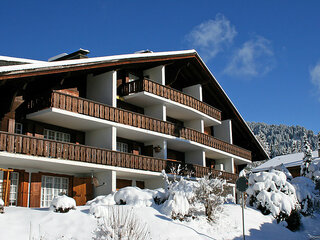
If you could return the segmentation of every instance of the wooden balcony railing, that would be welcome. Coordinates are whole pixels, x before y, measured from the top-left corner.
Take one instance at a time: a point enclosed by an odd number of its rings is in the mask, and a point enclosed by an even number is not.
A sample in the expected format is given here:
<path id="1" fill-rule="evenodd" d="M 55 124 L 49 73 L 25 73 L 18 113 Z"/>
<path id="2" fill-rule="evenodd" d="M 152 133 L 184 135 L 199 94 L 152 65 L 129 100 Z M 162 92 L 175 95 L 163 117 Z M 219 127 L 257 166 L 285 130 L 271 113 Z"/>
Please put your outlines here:
<path id="1" fill-rule="evenodd" d="M 26 101 L 27 112 L 34 112 L 48 107 L 52 107 L 102 119 L 127 125 L 152 131 L 190 140 L 225 152 L 233 154 L 246 159 L 251 160 L 251 152 L 240 147 L 228 143 L 192 129 L 181 127 L 172 123 L 153 118 L 133 112 L 113 107 L 87 99 L 76 97 L 55 91 L 47 96 L 40 96 Z"/>
<path id="2" fill-rule="evenodd" d="M 119 89 L 119 95 L 124 96 L 134 93 L 145 91 L 156 95 L 173 101 L 179 103 L 197 110 L 211 117 L 221 121 L 221 111 L 193 97 L 175 89 L 169 87 L 152 81 L 147 79 L 137 80 L 123 84 Z"/>
<path id="3" fill-rule="evenodd" d="M 0 151 L 6 151 L 6 152 L 36 156 L 69 160 L 90 163 L 107 165 L 111 166 L 135 169 L 157 172 L 161 172 L 164 168 L 167 173 L 171 173 L 172 168 L 176 168 L 182 162 L 167 160 L 146 156 L 137 155 L 88 146 L 70 143 L 56 141 L 28 136 L 24 135 L 5 132 L 0 132 Z M 220 177 L 234 183 L 237 178 L 237 174 L 228 173 L 215 170 L 208 168 L 195 165 L 187 164 L 187 168 L 190 169 L 190 176 L 195 177 L 202 177 L 211 172 L 214 177 Z"/>

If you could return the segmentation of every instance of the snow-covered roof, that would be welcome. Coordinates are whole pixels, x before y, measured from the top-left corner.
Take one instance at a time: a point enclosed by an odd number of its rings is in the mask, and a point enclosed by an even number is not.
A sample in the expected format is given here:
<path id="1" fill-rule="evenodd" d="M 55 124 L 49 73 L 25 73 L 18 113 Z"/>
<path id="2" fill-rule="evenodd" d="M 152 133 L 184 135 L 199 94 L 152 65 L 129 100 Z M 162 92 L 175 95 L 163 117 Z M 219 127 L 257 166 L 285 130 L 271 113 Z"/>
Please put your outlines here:
<path id="1" fill-rule="evenodd" d="M 47 62 L 37 61 L 33 64 L 22 65 L 6 66 L 0 67 L 0 74 L 4 74 L 10 72 L 32 70 L 38 70 L 57 67 L 75 66 L 80 65 L 86 65 L 99 63 L 114 62 L 122 60 L 137 59 L 142 58 L 140 59 L 147 58 L 158 57 L 173 56 L 180 55 L 197 54 L 196 50 L 184 50 L 180 51 L 159 52 L 151 53 L 142 53 L 128 54 L 108 56 L 83 59 L 65 60 L 66 61 Z"/>
<path id="2" fill-rule="evenodd" d="M 17 62 L 23 64 L 34 64 L 44 62 L 42 61 L 34 60 L 30 59 L 20 58 L 14 57 L 4 56 L 0 56 L 0 61 L 13 62 Z"/>
<path id="3" fill-rule="evenodd" d="M 289 167 L 300 166 L 303 160 L 304 154 L 303 152 L 299 152 L 301 153 L 296 153 L 279 156 L 273 158 L 261 165 L 253 169 L 253 172 L 256 172 L 268 170 L 272 167 L 274 167 L 284 164 L 285 167 Z M 318 151 L 313 151 L 312 153 L 312 157 L 314 158 L 318 158 Z"/>

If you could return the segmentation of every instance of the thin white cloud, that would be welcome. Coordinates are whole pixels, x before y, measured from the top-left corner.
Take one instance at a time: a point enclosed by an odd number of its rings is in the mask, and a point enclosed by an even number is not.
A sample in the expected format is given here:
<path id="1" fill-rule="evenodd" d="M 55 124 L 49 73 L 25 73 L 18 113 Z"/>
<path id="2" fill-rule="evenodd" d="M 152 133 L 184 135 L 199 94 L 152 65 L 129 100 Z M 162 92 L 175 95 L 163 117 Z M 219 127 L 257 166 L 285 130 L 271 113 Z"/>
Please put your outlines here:
<path id="1" fill-rule="evenodd" d="M 311 81 L 314 86 L 316 87 L 317 93 L 320 93 L 320 62 L 318 62 L 315 66 L 311 68 L 309 72 L 310 72 Z"/>
<path id="2" fill-rule="evenodd" d="M 271 42 L 265 38 L 260 36 L 255 37 L 255 38 L 248 41 L 244 43 L 242 47 L 236 50 L 230 61 L 227 65 L 224 71 L 226 74 L 234 76 L 250 77 L 254 77 L 263 75 L 269 72 L 274 66 L 274 54 L 271 46 Z"/>
<path id="3" fill-rule="evenodd" d="M 221 14 L 217 14 L 214 20 L 212 19 L 202 23 L 194 28 L 187 36 L 187 40 L 190 42 L 193 47 L 197 49 L 204 60 L 207 61 L 215 57 L 218 53 L 223 51 L 225 47 L 232 43 L 234 38 L 237 34 L 235 28 L 225 16 Z"/>

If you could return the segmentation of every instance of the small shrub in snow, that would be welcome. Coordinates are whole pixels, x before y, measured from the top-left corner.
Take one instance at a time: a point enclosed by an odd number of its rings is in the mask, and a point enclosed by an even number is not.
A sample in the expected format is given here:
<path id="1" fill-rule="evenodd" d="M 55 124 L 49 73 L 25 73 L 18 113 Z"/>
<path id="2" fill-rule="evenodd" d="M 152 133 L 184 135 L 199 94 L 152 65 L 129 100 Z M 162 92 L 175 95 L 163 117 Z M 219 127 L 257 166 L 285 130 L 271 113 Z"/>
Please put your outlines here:
<path id="1" fill-rule="evenodd" d="M 221 212 L 222 208 L 222 204 L 227 200 L 227 197 L 229 192 L 227 188 L 226 180 L 215 178 L 216 179 L 208 177 L 210 176 L 204 176 L 206 177 L 202 178 L 198 181 L 199 185 L 199 186 L 196 190 L 196 199 L 204 205 L 205 209 L 205 215 L 208 217 L 206 218 L 210 221 L 214 221 L 214 217 L 217 212 Z"/>
<path id="2" fill-rule="evenodd" d="M 295 189 L 287 180 L 286 176 L 283 172 L 276 170 L 271 169 L 270 172 L 264 172 L 254 173 L 250 174 L 249 179 L 249 187 L 247 190 L 248 197 L 247 202 L 248 200 L 249 205 L 253 206 L 260 210 L 264 214 L 272 214 L 276 218 L 278 222 L 282 221 L 287 220 L 293 211 L 298 209 L 299 205 L 295 193 Z M 288 228 L 291 228 L 288 223 Z"/>
<path id="3" fill-rule="evenodd" d="M 4 202 L 0 197 L 0 213 L 4 213 Z"/>
<path id="4" fill-rule="evenodd" d="M 174 219 L 178 219 L 183 220 L 186 215 L 189 215 L 189 212 L 191 205 L 194 201 L 195 195 L 195 190 L 198 186 L 198 183 L 193 181 L 188 181 L 181 177 L 179 181 L 168 182 L 167 187 L 167 201 L 165 201 L 161 208 L 161 212 L 167 215 L 172 217 Z"/>
<path id="5" fill-rule="evenodd" d="M 172 180 L 174 181 L 169 181 L 168 177 L 163 171 L 163 175 L 166 182 L 167 196 L 168 200 L 162 205 L 161 212 L 165 214 L 170 216 L 174 219 L 185 220 L 190 217 L 195 218 L 196 216 L 204 213 L 209 221 L 213 221 L 215 213 L 222 209 L 221 206 L 226 200 L 233 201 L 235 200 L 230 197 L 228 189 L 225 180 L 219 179 L 214 179 L 209 176 L 200 179 L 198 182 L 185 180 L 184 178 L 180 178 L 180 181 Z"/>
<path id="6" fill-rule="evenodd" d="M 125 206 L 104 206 L 104 211 L 101 211 L 102 206 L 98 206 L 100 207 L 100 217 L 98 220 L 98 226 L 95 232 L 95 240 L 150 240 L 150 234 L 146 222 L 136 217 L 131 207 Z M 97 216 L 97 212 L 93 215 Z M 97 209 L 97 206 L 92 207 Z"/>
<path id="7" fill-rule="evenodd" d="M 316 190 L 316 186 L 312 180 L 308 178 L 304 177 L 295 177 L 291 182 L 295 189 L 297 198 L 301 206 L 301 213 L 304 215 L 311 215 L 314 211 L 314 210 L 318 209 L 320 204 L 320 199 L 319 192 L 320 191 Z"/>
<path id="8" fill-rule="evenodd" d="M 76 207 L 76 203 L 74 199 L 65 195 L 61 195 L 63 196 L 58 196 L 53 199 L 50 205 L 50 209 L 56 212 L 64 213 L 69 212 L 69 210 L 73 209 L 73 211 Z"/>

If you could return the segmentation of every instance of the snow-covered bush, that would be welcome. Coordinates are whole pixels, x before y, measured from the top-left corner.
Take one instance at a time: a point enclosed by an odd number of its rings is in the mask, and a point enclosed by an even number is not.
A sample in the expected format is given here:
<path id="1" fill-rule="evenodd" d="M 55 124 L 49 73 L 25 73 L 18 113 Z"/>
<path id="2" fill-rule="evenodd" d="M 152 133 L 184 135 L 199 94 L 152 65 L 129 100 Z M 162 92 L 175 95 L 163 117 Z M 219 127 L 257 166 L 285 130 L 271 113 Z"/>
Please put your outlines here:
<path id="1" fill-rule="evenodd" d="M 183 220 L 184 217 L 189 214 L 190 206 L 194 201 L 195 196 L 195 192 L 199 185 L 197 182 L 185 180 L 184 178 L 180 178 L 180 181 L 169 182 L 167 186 L 166 197 L 167 195 L 167 201 L 164 202 L 161 208 L 161 212 L 167 215 L 172 217 L 173 219 L 177 219 Z"/>
<path id="2" fill-rule="evenodd" d="M 95 216 L 100 215 L 100 217 L 98 220 L 98 226 L 95 232 L 95 240 L 150 240 L 150 235 L 147 224 L 146 222 L 136 216 L 132 208 L 128 206 L 103 206 L 99 205 L 99 215 L 96 211 L 94 214 Z M 97 205 L 92 207 L 97 210 Z M 93 209 L 89 211 L 93 214 Z M 102 207 L 105 210 L 101 211 Z"/>
<path id="3" fill-rule="evenodd" d="M 288 181 L 292 180 L 293 176 L 292 178 L 292 175 L 289 170 L 285 167 L 283 163 L 273 168 L 276 170 L 278 170 L 282 172 L 286 175 L 287 180 L 290 180 Z"/>
<path id="4" fill-rule="evenodd" d="M 307 172 L 306 177 L 310 178 L 311 179 L 316 182 L 320 181 L 320 160 L 314 160 L 310 162 L 308 166 L 308 174 Z"/>
<path id="5" fill-rule="evenodd" d="M 320 200 L 319 191 L 315 189 L 317 187 L 316 186 L 312 180 L 308 178 L 301 176 L 302 177 L 297 177 L 292 180 L 291 183 L 294 186 L 296 193 L 297 198 L 301 206 L 301 213 L 304 215 L 308 215 L 313 214 L 314 210 L 318 209 L 320 204 Z"/>
<path id="6" fill-rule="evenodd" d="M 160 210 L 163 213 L 170 216 L 174 219 L 184 220 L 189 217 L 195 218 L 198 215 L 205 214 L 208 220 L 212 221 L 216 212 L 220 210 L 223 203 L 227 201 L 234 201 L 234 199 L 230 197 L 229 190 L 225 180 L 211 178 L 209 175 L 196 181 L 192 181 L 181 178 L 178 182 L 177 180 L 169 181 L 168 177 L 163 171 L 163 175 L 166 182 L 166 189 L 167 201 L 165 201 Z"/>
<path id="7" fill-rule="evenodd" d="M 63 196 L 58 196 L 53 199 L 50 205 L 50 209 L 56 212 L 65 213 L 72 209 L 74 210 L 76 207 L 76 203 L 74 199 L 65 195 L 61 195 Z"/>
<path id="8" fill-rule="evenodd" d="M 4 202 L 0 197 L 0 213 L 4 213 Z"/>
<path id="9" fill-rule="evenodd" d="M 115 205 L 116 203 L 114 199 L 114 193 L 110 193 L 112 194 L 99 196 L 95 198 L 94 199 L 87 202 L 86 205 L 91 205 L 89 206 L 98 205 Z"/>
<path id="10" fill-rule="evenodd" d="M 119 205 L 129 205 L 142 206 L 146 206 L 148 207 L 155 203 L 155 199 L 157 199 L 157 201 L 162 201 L 162 200 L 165 196 L 164 190 L 162 189 L 151 190 L 147 189 L 141 189 L 137 187 L 126 187 L 121 189 L 114 194 L 114 201 Z"/>
<path id="11" fill-rule="evenodd" d="M 254 173 L 250 174 L 249 179 L 249 187 L 246 192 L 247 192 L 248 196 L 247 200 L 250 206 L 253 206 L 260 210 L 264 214 L 272 214 L 276 218 L 278 222 L 288 219 L 291 214 L 295 210 L 299 209 L 299 205 L 295 193 L 295 189 L 287 180 L 286 175 L 282 172 L 277 170 L 271 169 L 270 172 L 262 172 Z M 288 228 L 292 228 L 291 227 L 288 223 Z"/>
<path id="12" fill-rule="evenodd" d="M 199 186 L 196 190 L 196 200 L 200 202 L 204 205 L 205 209 L 205 214 L 207 217 L 209 221 L 213 221 L 216 213 L 221 211 L 222 209 L 222 204 L 228 199 L 226 198 L 230 198 L 229 194 L 229 190 L 227 186 L 226 180 L 215 178 L 210 178 L 210 176 L 205 176 L 198 181 L 199 185 Z"/>

